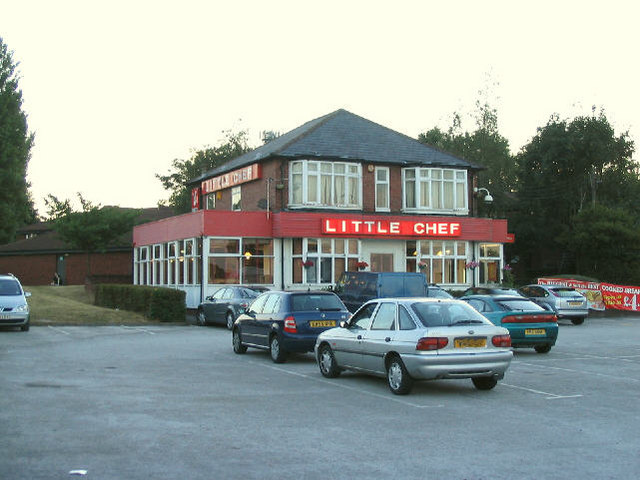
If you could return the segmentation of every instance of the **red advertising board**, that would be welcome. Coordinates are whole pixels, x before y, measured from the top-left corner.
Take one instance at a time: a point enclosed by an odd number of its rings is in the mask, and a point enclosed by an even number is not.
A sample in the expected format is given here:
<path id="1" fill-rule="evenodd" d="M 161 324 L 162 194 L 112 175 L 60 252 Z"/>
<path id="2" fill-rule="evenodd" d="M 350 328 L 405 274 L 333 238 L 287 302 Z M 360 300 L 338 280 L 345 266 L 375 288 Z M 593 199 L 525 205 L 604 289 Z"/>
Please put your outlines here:
<path id="1" fill-rule="evenodd" d="M 621 310 L 636 311 L 640 310 L 640 287 L 615 285 L 606 283 L 587 282 L 569 279 L 553 278 L 538 278 L 538 284 L 551 285 L 557 285 L 571 287 L 583 294 L 587 299 L 590 309 L 597 310 L 614 309 Z"/>

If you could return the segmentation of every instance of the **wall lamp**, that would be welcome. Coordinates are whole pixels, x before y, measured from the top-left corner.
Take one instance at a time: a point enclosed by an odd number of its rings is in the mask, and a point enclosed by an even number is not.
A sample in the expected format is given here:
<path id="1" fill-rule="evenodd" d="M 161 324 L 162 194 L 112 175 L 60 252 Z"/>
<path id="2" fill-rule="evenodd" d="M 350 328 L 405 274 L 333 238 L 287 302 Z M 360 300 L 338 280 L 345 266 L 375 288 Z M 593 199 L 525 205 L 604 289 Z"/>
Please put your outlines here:
<path id="1" fill-rule="evenodd" d="M 485 203 L 489 204 L 493 202 L 493 198 L 488 190 L 489 189 L 475 187 L 474 189 L 474 193 L 475 193 L 477 197 L 480 193 L 480 192 L 484 192 L 484 199 Z"/>

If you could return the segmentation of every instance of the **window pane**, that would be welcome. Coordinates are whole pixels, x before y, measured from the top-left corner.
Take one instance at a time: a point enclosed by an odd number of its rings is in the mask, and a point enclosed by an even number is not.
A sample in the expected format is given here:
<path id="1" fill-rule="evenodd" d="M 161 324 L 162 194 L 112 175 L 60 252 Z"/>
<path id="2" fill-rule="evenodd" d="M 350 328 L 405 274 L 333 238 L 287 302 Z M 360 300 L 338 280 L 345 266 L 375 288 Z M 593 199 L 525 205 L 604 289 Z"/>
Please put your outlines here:
<path id="1" fill-rule="evenodd" d="M 302 178 L 303 178 L 301 174 L 292 174 L 292 186 L 291 184 L 292 197 L 291 201 L 295 204 L 303 204 L 302 191 Z"/>
<path id="2" fill-rule="evenodd" d="M 307 185 L 308 183 L 307 201 L 311 203 L 318 203 L 318 184 L 317 186 L 318 179 L 318 175 L 308 175 L 308 180 Z"/>
<path id="3" fill-rule="evenodd" d="M 388 185 L 384 184 L 378 184 L 376 187 L 376 208 L 383 209 L 389 208 L 388 193 Z"/>
<path id="4" fill-rule="evenodd" d="M 454 209 L 454 193 L 453 188 L 454 186 L 452 182 L 444 182 L 444 189 L 443 193 L 444 197 L 444 209 Z"/>
<path id="5" fill-rule="evenodd" d="M 302 254 L 302 239 L 300 238 L 294 238 L 293 241 L 293 254 L 296 255 Z"/>
<path id="6" fill-rule="evenodd" d="M 247 238 L 243 240 L 243 250 L 242 254 L 249 252 L 253 255 L 272 255 L 273 251 L 272 240 L 268 239 L 256 238 Z"/>
<path id="7" fill-rule="evenodd" d="M 322 253 L 331 253 L 332 250 L 331 245 L 331 239 L 321 239 L 321 249 Z"/>
<path id="8" fill-rule="evenodd" d="M 358 241 L 353 239 L 346 240 L 348 243 L 348 253 L 351 254 L 358 254 Z"/>
<path id="9" fill-rule="evenodd" d="M 335 253 L 338 254 L 344 254 L 345 251 L 344 246 L 344 242 L 346 242 L 342 239 L 335 239 L 334 244 L 335 242 Z"/>
<path id="10" fill-rule="evenodd" d="M 315 239 L 308 239 L 307 242 L 307 251 L 310 252 L 316 253 L 318 250 L 317 240 Z"/>
<path id="11" fill-rule="evenodd" d="M 321 270 L 320 275 L 321 283 L 332 283 L 332 263 L 331 258 L 321 258 L 320 262 L 320 266 Z"/>
<path id="12" fill-rule="evenodd" d="M 345 177 L 335 177 L 335 196 L 334 205 L 345 205 L 346 201 L 345 194 L 346 196 L 345 187 Z"/>
<path id="13" fill-rule="evenodd" d="M 209 257 L 209 283 L 224 283 L 228 284 L 235 283 L 240 283 L 239 278 L 240 257 Z"/>
<path id="14" fill-rule="evenodd" d="M 343 258 L 335 258 L 334 262 L 335 268 L 335 281 L 337 281 L 345 270 L 345 259 Z"/>
<path id="15" fill-rule="evenodd" d="M 210 239 L 210 253 L 234 253 L 239 254 L 240 242 L 238 239 Z"/>

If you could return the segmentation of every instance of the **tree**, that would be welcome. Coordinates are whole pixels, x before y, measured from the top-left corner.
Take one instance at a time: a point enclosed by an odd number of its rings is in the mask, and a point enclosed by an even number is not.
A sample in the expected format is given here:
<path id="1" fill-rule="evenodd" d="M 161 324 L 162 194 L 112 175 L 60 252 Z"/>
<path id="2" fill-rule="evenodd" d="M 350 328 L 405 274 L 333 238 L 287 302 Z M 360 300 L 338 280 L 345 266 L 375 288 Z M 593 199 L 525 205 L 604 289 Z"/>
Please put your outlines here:
<path id="1" fill-rule="evenodd" d="M 0 192 L 0 245 L 14 240 L 16 231 L 21 226 L 36 220 L 37 215 L 28 189 L 30 185 L 26 180 L 27 168 L 34 139 L 34 135 L 28 131 L 27 117 L 22 108 L 22 92 L 19 88 L 19 80 L 16 70 L 18 64 L 13 62 L 13 52 L 9 51 L 7 46 L 0 36 Z"/>
<path id="2" fill-rule="evenodd" d="M 155 174 L 165 189 L 171 192 L 168 202 L 173 209 L 175 213 L 185 213 L 191 211 L 191 193 L 188 187 L 188 183 L 195 178 L 249 151 L 247 139 L 248 135 L 247 130 L 236 133 L 225 131 L 225 141 L 218 146 L 205 148 L 194 152 L 190 159 L 184 160 L 174 159 L 172 163 L 173 171 L 165 175 Z"/>
<path id="3" fill-rule="evenodd" d="M 624 195 L 640 192 L 637 169 L 631 157 L 635 148 L 627 133 L 616 135 L 602 110 L 596 117 L 595 110 L 593 116 L 579 116 L 572 120 L 561 120 L 558 115 L 553 115 L 545 127 L 539 129 L 536 135 L 522 150 L 516 158 L 518 179 L 517 186 L 517 209 L 510 220 L 516 234 L 516 249 L 528 259 L 533 274 L 558 273 L 559 270 L 574 269 L 579 266 L 571 254 L 576 252 L 565 248 L 570 241 L 573 220 L 583 209 L 594 208 L 598 204 L 613 206 L 628 205 L 630 209 L 638 210 L 638 206 Z M 532 259 L 546 258 L 550 260 L 545 268 L 533 264 Z M 553 255 L 562 251 L 565 255 Z"/>
<path id="4" fill-rule="evenodd" d="M 572 218 L 571 228 L 558 238 L 566 249 L 574 254 L 576 258 L 577 270 L 581 274 L 597 278 L 602 281 L 636 285 L 640 284 L 640 227 L 635 220 L 635 215 L 622 208 L 609 207 L 598 204 L 584 208 Z"/>
<path id="5" fill-rule="evenodd" d="M 95 205 L 84 199 L 79 192 L 78 197 L 82 207 L 82 211 L 74 211 L 69 200 L 61 200 L 50 194 L 45 201 L 48 208 L 48 220 L 52 222 L 54 229 L 63 241 L 73 248 L 87 252 L 87 276 L 91 276 L 90 254 L 103 251 L 109 247 L 115 245 L 124 234 L 131 231 L 140 212 L 139 210 L 123 209 L 116 207 Z"/>

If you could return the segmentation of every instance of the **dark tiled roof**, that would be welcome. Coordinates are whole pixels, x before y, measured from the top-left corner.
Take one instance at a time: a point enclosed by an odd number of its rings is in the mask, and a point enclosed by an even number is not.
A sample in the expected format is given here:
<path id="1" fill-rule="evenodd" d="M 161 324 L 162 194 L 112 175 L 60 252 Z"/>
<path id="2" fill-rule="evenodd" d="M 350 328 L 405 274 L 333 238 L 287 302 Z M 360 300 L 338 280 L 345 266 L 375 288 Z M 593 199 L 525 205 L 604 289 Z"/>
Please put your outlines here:
<path id="1" fill-rule="evenodd" d="M 310 158 L 357 161 L 384 164 L 433 166 L 478 169 L 483 168 L 461 158 L 421 143 L 417 140 L 344 110 L 340 109 L 325 116 L 312 120 L 297 128 L 192 180 L 191 184 L 271 157 Z"/>
<path id="2" fill-rule="evenodd" d="M 73 249 L 60 239 L 57 233 L 50 228 L 48 230 L 31 238 L 21 240 L 0 246 L 0 256 L 5 255 L 35 254 L 39 253 L 66 252 L 68 253 L 78 251 Z M 173 215 L 173 210 L 169 207 L 153 207 L 151 208 L 137 209 L 123 208 L 123 210 L 141 210 L 140 216 L 136 219 L 136 224 L 144 223 L 169 217 Z M 107 249 L 107 251 L 120 251 L 132 248 L 133 240 L 133 232 L 131 231 L 122 236 L 115 245 Z M 38 223 L 39 227 L 42 227 L 43 223 Z"/>

